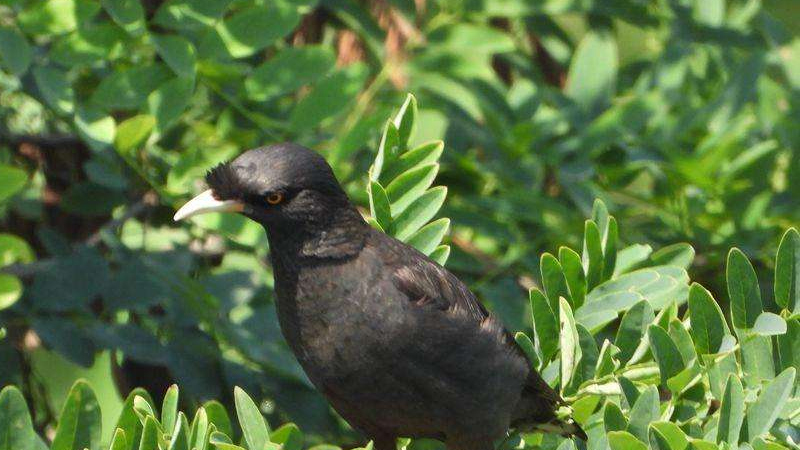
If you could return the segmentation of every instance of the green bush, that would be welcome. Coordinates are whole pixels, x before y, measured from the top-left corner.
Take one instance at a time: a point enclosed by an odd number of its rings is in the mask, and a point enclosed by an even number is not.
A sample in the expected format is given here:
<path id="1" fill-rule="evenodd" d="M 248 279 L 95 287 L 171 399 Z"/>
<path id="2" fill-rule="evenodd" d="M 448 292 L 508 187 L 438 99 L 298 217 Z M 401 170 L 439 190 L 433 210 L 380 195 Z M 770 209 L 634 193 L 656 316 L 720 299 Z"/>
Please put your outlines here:
<path id="1" fill-rule="evenodd" d="M 731 448 L 773 449 L 796 448 L 800 431 L 800 380 L 796 377 L 800 364 L 800 291 L 795 280 L 800 279 L 800 233 L 794 228 L 786 232 L 778 248 L 774 287 L 779 313 L 764 310 L 755 273 L 747 258 L 736 247 L 728 253 L 727 276 L 731 328 L 712 294 L 696 282 L 690 285 L 684 267 L 690 263 L 694 253 L 688 244 L 669 247 L 652 255 L 638 244 L 617 250 L 619 230 L 602 202 L 597 201 L 592 219 L 586 221 L 582 255 L 564 246 L 557 257 L 547 253 L 542 256 L 543 291 L 535 288 L 530 291 L 533 339 L 521 331 L 515 337 L 549 383 L 561 390 L 571 415 L 587 430 L 589 448 L 619 450 L 644 449 L 669 450 Z M 164 397 L 160 417 L 147 391 L 135 390 L 127 397 L 108 449 L 172 450 L 301 449 L 307 446 L 301 430 L 291 422 L 271 432 L 255 402 L 237 386 L 234 397 L 240 429 L 234 430 L 225 408 L 215 400 L 204 403 L 190 418 L 178 409 L 178 387 L 171 386 Z M 93 450 L 101 448 L 100 408 L 94 393 L 85 381 L 77 381 L 66 399 L 50 448 L 54 450 Z M 35 450 L 48 448 L 35 433 L 24 396 L 12 385 L 0 392 L 0 450 Z M 533 434 L 509 437 L 501 448 L 574 448 L 574 442 L 554 435 Z M 432 443 L 401 442 L 402 449 L 428 448 Z M 606 326 L 621 314 L 622 319 L 614 335 Z M 371 197 L 382 191 L 374 181 Z M 380 163 L 370 172 L 378 179 Z M 231 439 L 241 431 L 239 446 Z M 323 444 L 315 449 L 339 448 Z M 376 223 L 391 224 L 391 217 Z"/>

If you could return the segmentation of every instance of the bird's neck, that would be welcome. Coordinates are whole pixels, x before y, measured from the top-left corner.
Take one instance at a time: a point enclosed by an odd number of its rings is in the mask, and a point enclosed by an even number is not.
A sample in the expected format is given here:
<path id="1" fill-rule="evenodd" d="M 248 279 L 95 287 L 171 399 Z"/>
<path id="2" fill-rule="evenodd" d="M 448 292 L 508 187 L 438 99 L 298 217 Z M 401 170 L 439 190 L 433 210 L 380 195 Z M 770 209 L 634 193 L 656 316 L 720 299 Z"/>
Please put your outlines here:
<path id="1" fill-rule="evenodd" d="M 295 226 L 288 224 L 266 228 L 273 260 L 277 264 L 294 264 L 316 260 L 347 259 L 356 256 L 364 246 L 369 227 L 358 211 L 352 205 L 347 207 L 339 208 L 331 213 L 317 220 L 306 221 L 302 226 Z"/>

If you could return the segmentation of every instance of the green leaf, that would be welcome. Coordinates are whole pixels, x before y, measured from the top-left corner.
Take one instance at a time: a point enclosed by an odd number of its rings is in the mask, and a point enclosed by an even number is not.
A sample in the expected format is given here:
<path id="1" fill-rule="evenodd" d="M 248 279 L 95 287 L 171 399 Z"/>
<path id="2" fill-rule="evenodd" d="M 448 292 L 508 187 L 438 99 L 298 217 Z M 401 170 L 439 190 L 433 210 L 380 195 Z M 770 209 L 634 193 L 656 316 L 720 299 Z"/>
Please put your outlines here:
<path id="1" fill-rule="evenodd" d="M 800 313 L 800 233 L 794 228 L 790 228 L 783 236 L 780 242 L 777 253 L 775 271 L 774 291 L 775 293 L 775 302 L 780 306 L 795 314 Z"/>
<path id="2" fill-rule="evenodd" d="M 787 321 L 787 330 L 786 334 L 777 336 L 777 351 L 780 365 L 780 369 L 784 369 L 794 367 L 796 371 L 800 371 L 800 318 L 795 318 Z"/>
<path id="3" fill-rule="evenodd" d="M 655 320 L 655 315 L 652 308 L 646 300 L 641 300 L 628 310 L 624 315 L 621 321 L 614 341 L 616 346 L 620 349 L 619 359 L 623 366 L 630 360 L 643 338 L 647 329 Z"/>
<path id="4" fill-rule="evenodd" d="M 156 413 L 150 399 L 142 396 L 134 396 L 133 405 L 133 409 L 141 418 L 145 418 L 149 416 L 156 417 Z"/>
<path id="5" fill-rule="evenodd" d="M 100 0 L 103 7 L 117 24 L 121 27 L 128 33 L 135 36 L 141 35 L 145 29 L 144 10 L 139 0 Z"/>
<path id="6" fill-rule="evenodd" d="M 155 117 L 155 131 L 159 133 L 163 133 L 178 121 L 190 102 L 194 92 L 195 84 L 193 79 L 180 77 L 167 81 L 160 86 L 148 96 L 147 102 L 149 114 Z"/>
<path id="7" fill-rule="evenodd" d="M 613 35 L 606 31 L 591 31 L 584 36 L 574 54 L 569 70 L 565 91 L 567 95 L 586 109 L 593 109 L 609 102 L 615 90 L 618 66 L 617 46 Z"/>
<path id="8" fill-rule="evenodd" d="M 685 368 L 685 364 L 675 343 L 663 328 L 656 325 L 650 325 L 648 329 L 648 337 L 651 349 L 658 364 L 661 378 L 661 382 L 663 386 L 667 386 L 667 380 L 681 372 Z"/>
<path id="9" fill-rule="evenodd" d="M 646 444 L 639 440 L 633 435 L 626 431 L 610 431 L 607 436 L 610 448 L 613 450 L 647 450 L 648 448 Z"/>
<path id="10" fill-rule="evenodd" d="M 447 194 L 447 187 L 439 186 L 430 189 L 416 199 L 399 215 L 393 220 L 394 232 L 395 237 L 404 241 L 434 217 L 441 207 Z"/>
<path id="11" fill-rule="evenodd" d="M 757 438 L 752 441 L 752 448 L 755 450 L 788 450 L 788 447 L 784 446 L 773 441 L 767 441 L 761 438 Z"/>
<path id="12" fill-rule="evenodd" d="M 605 339 L 602 345 L 596 366 L 594 377 L 597 378 L 612 374 L 619 366 L 619 361 L 615 358 L 617 354 L 619 354 L 619 348 L 613 345 L 609 340 Z"/>
<path id="13" fill-rule="evenodd" d="M 27 40 L 17 29 L 4 26 L 0 28 L 0 66 L 13 75 L 20 76 L 24 74 L 30 65 L 32 58 L 32 50 Z"/>
<path id="14" fill-rule="evenodd" d="M 402 154 L 388 166 L 384 168 L 379 174 L 383 179 L 392 180 L 401 174 L 416 168 L 433 163 L 439 160 L 444 148 L 444 143 L 441 141 L 432 141 L 421 145 Z M 391 129 L 396 133 L 395 146 L 399 141 L 399 133 L 392 123 Z"/>
<path id="15" fill-rule="evenodd" d="M 196 412 L 191 424 L 188 439 L 188 444 L 190 449 L 204 450 L 210 433 L 210 426 L 205 408 L 201 406 Z"/>
<path id="16" fill-rule="evenodd" d="M 584 395 L 571 404 L 572 414 L 572 419 L 578 423 L 584 423 L 588 422 L 595 411 L 601 400 L 601 395 Z"/>
<path id="17" fill-rule="evenodd" d="M 158 450 L 159 436 L 160 434 L 156 420 L 153 415 L 148 415 L 145 419 L 143 429 L 141 440 L 140 439 L 138 450 Z"/>
<path id="18" fill-rule="evenodd" d="M 745 382 L 749 385 L 757 384 L 762 380 L 774 378 L 775 373 L 774 368 L 772 342 L 772 338 L 768 336 L 763 336 L 756 334 L 751 331 L 737 330 L 737 333 L 740 337 L 741 356 L 743 361 L 743 370 L 745 377 Z"/>
<path id="19" fill-rule="evenodd" d="M 177 385 L 173 384 L 168 388 L 162 403 L 161 418 L 161 426 L 166 430 L 172 430 L 176 426 L 179 390 Z"/>
<path id="20" fill-rule="evenodd" d="M 279 450 L 302 450 L 304 437 L 299 428 L 293 423 L 288 423 L 275 430 L 270 437 L 272 442 L 280 445 Z"/>
<path id="21" fill-rule="evenodd" d="M 368 68 L 363 64 L 357 63 L 335 72 L 318 82 L 311 92 L 300 100 L 292 111 L 290 118 L 290 128 L 298 132 L 307 130 L 318 126 L 321 122 L 338 114 L 347 108 L 353 101 L 360 90 L 368 74 Z"/>
<path id="22" fill-rule="evenodd" d="M 384 166 L 390 167 L 398 157 L 399 150 L 399 142 L 398 131 L 392 122 L 388 121 L 385 126 L 379 145 L 377 154 L 373 163 L 369 170 L 369 179 L 372 181 L 388 180 L 383 172 Z"/>
<path id="23" fill-rule="evenodd" d="M 438 172 L 439 165 L 434 163 L 410 170 L 400 175 L 389 183 L 386 187 L 386 193 L 391 204 L 392 216 L 397 217 L 415 200 L 427 190 L 433 182 Z"/>
<path id="24" fill-rule="evenodd" d="M 559 326 L 558 319 L 551 307 L 548 301 L 542 292 L 536 289 L 529 290 L 529 297 L 531 308 L 534 332 L 540 350 L 543 363 L 549 362 L 555 355 L 559 345 Z"/>
<path id="25" fill-rule="evenodd" d="M 568 386 L 576 374 L 576 370 L 581 359 L 582 355 L 577 327 L 568 302 L 562 296 L 559 300 L 560 311 L 559 313 L 560 335 L 559 340 L 561 371 L 561 382 L 562 392 Z"/>
<path id="26" fill-rule="evenodd" d="M 434 261 L 443 266 L 444 266 L 449 256 L 450 252 L 450 247 L 446 245 L 439 245 L 429 256 L 429 258 Z"/>
<path id="27" fill-rule="evenodd" d="M 627 431 L 643 441 L 647 441 L 648 437 L 648 425 L 659 418 L 659 399 L 658 392 L 655 386 L 648 386 L 639 396 L 630 411 L 629 417 L 630 417 Z"/>
<path id="28" fill-rule="evenodd" d="M 651 431 L 657 431 L 662 439 L 668 444 L 668 448 L 672 450 L 684 450 L 689 444 L 688 438 L 678 425 L 672 422 L 658 421 L 650 424 Z"/>
<path id="29" fill-rule="evenodd" d="M 751 442 L 757 437 L 764 435 L 771 429 L 775 421 L 778 417 L 793 389 L 795 380 L 796 373 L 794 368 L 788 368 L 782 372 L 769 383 L 764 388 L 756 400 L 748 409 L 746 417 L 747 423 L 747 431 L 748 437 Z"/>
<path id="30" fill-rule="evenodd" d="M 124 121 L 118 126 L 114 142 L 116 149 L 124 156 L 129 156 L 138 149 L 150 135 L 156 123 L 155 117 L 145 114 L 141 114 L 133 117 Z"/>
<path id="31" fill-rule="evenodd" d="M 684 243 L 679 243 L 663 247 L 651 255 L 651 260 L 654 265 L 668 265 L 680 267 L 687 270 L 692 263 L 695 255 L 694 249 L 690 244 Z"/>
<path id="32" fill-rule="evenodd" d="M 586 274 L 587 286 L 590 291 L 601 282 L 604 269 L 604 256 L 602 250 L 602 244 L 600 232 L 597 225 L 592 220 L 587 220 L 585 224 L 582 259 L 582 264 Z"/>
<path id="33" fill-rule="evenodd" d="M 642 299 L 646 299 L 654 310 L 664 309 L 674 303 L 679 304 L 683 303 L 688 297 L 688 276 L 685 270 L 672 266 L 655 266 L 630 272 L 608 281 L 598 286 L 589 293 L 585 304 L 576 311 L 576 319 L 588 328 L 593 330 L 603 326 L 622 312 L 631 307 Z M 587 321 L 591 316 L 603 312 L 611 312 L 611 319 L 589 324 Z"/>
<path id="34" fill-rule="evenodd" d="M 28 177 L 26 172 L 18 168 L 6 165 L 0 165 L 0 203 L 5 201 L 14 195 L 22 189 L 28 181 Z"/>
<path id="35" fill-rule="evenodd" d="M 207 27 L 213 27 L 221 17 L 232 0 L 168 0 L 160 5 L 154 16 L 154 23 L 171 29 L 188 30 Z"/>
<path id="36" fill-rule="evenodd" d="M 18 278 L 10 274 L 0 273 L 0 311 L 1 311 L 14 305 L 21 296 L 22 292 L 22 284 Z"/>
<path id="37" fill-rule="evenodd" d="M 171 428 L 164 428 L 172 430 L 171 432 L 169 444 L 167 450 L 190 450 L 188 438 L 189 427 L 188 420 L 183 412 L 177 414 L 177 419 L 175 422 L 175 426 Z"/>
<path id="38" fill-rule="evenodd" d="M 640 266 L 645 261 L 646 261 L 652 252 L 652 248 L 648 245 L 638 244 L 634 244 L 622 249 L 618 252 L 617 259 L 614 271 L 614 276 L 618 276 Z"/>
<path id="39" fill-rule="evenodd" d="M 392 228 L 391 206 L 387 195 L 383 187 L 376 181 L 371 181 L 369 185 L 370 214 L 385 232 L 391 232 Z"/>
<path id="40" fill-rule="evenodd" d="M 29 263 L 35 260 L 35 256 L 32 248 L 25 240 L 15 235 L 4 233 L 0 233 L 0 267 L 15 263 Z"/>
<path id="41" fill-rule="evenodd" d="M 207 401 L 203 406 L 207 413 L 210 424 L 214 425 L 220 432 L 230 435 L 233 433 L 233 429 L 231 421 L 225 408 L 222 404 L 216 401 Z"/>
<path id="42" fill-rule="evenodd" d="M 179 76 L 189 78 L 194 78 L 196 70 L 196 58 L 194 46 L 187 40 L 181 36 L 173 35 L 160 35 L 152 34 L 151 36 L 158 55 L 162 58 L 169 68 Z"/>
<path id="43" fill-rule="evenodd" d="M 517 344 L 523 351 L 531 363 L 531 366 L 535 368 L 539 366 L 539 361 L 533 341 L 526 334 L 522 332 L 515 332 L 514 337 L 515 341 Z"/>
<path id="44" fill-rule="evenodd" d="M 559 247 L 559 259 L 569 290 L 571 299 L 575 309 L 579 308 L 584 304 L 587 291 L 586 278 L 581 261 L 581 257 L 574 251 L 567 247 Z"/>
<path id="45" fill-rule="evenodd" d="M 689 366 L 697 357 L 692 338 L 682 322 L 678 319 L 672 319 L 669 324 L 668 333 L 670 337 L 677 347 L 686 366 Z"/>
<path id="46" fill-rule="evenodd" d="M 654 450 L 672 450 L 669 442 L 662 432 L 656 429 L 651 427 L 649 430 L 649 437 L 650 447 Z"/>
<path id="47" fill-rule="evenodd" d="M 20 390 L 13 386 L 7 386 L 0 391 L 0 450 L 37 450 L 41 448 L 38 441 L 39 440 L 33 427 L 30 414 L 24 397 Z"/>
<path id="48" fill-rule="evenodd" d="M 598 198 L 594 200 L 592 206 L 591 219 L 597 226 L 601 236 L 605 239 L 606 233 L 607 234 L 610 217 L 607 207 L 601 199 Z"/>
<path id="49" fill-rule="evenodd" d="M 611 278 L 614 272 L 617 258 L 618 226 L 615 217 L 609 217 L 608 225 L 603 236 L 603 250 L 604 256 L 603 271 L 601 279 L 605 281 Z"/>
<path id="50" fill-rule="evenodd" d="M 109 23 L 104 23 L 95 25 L 87 25 L 59 40 L 54 44 L 49 54 L 50 58 L 61 65 L 69 68 L 83 66 L 88 66 L 113 59 L 117 59 L 123 52 L 123 48 L 127 37 L 125 33 L 117 27 Z"/>
<path id="51" fill-rule="evenodd" d="M 465 22 L 441 27 L 432 32 L 430 36 L 431 45 L 435 45 L 438 49 L 447 50 L 456 53 L 470 52 L 485 55 L 497 53 L 509 52 L 514 50 L 514 43 L 509 35 L 498 30 L 487 26 Z"/>
<path id="52" fill-rule="evenodd" d="M 394 119 L 394 124 L 398 131 L 399 142 L 405 147 L 413 133 L 418 112 L 416 99 L 412 94 L 408 94 L 403 104 Z"/>
<path id="53" fill-rule="evenodd" d="M 92 95 L 91 100 L 94 105 L 106 111 L 121 110 L 131 110 L 139 108 L 146 100 L 150 93 L 171 77 L 171 72 L 163 64 L 152 64 L 114 72 L 102 80 Z"/>
<path id="54" fill-rule="evenodd" d="M 125 197 L 119 191 L 111 189 L 89 182 L 81 182 L 70 186 L 64 193 L 61 199 L 60 206 L 63 210 L 77 215 L 90 216 L 102 216 L 111 213 L 114 208 L 125 202 Z"/>
<path id="55" fill-rule="evenodd" d="M 65 72 L 61 70 L 47 66 L 49 67 L 38 67 L 34 68 L 33 73 L 37 86 L 45 100 L 53 109 L 63 114 L 72 114 L 74 111 L 74 92 Z"/>
<path id="56" fill-rule="evenodd" d="M 787 330 L 787 325 L 784 319 L 779 315 L 769 312 L 762 312 L 757 318 L 753 327 L 752 332 L 763 336 L 771 336 L 784 334 Z"/>
<path id="57" fill-rule="evenodd" d="M 237 387 L 234 390 L 234 398 L 239 422 L 245 439 L 250 449 L 262 449 L 269 441 L 269 429 L 264 418 L 256 405 L 250 397 L 241 388 Z"/>
<path id="58" fill-rule="evenodd" d="M 99 11 L 99 5 L 87 0 L 44 0 L 30 3 L 28 7 L 19 13 L 17 17 L 20 26 L 26 34 L 42 35 L 61 34 L 74 30 L 81 23 L 87 22 Z"/>
<path id="59" fill-rule="evenodd" d="M 603 418 L 603 422 L 606 432 L 621 431 L 625 431 L 628 426 L 628 422 L 618 405 L 612 402 L 608 401 L 604 407 Z"/>
<path id="60" fill-rule="evenodd" d="M 708 291 L 698 283 L 693 283 L 690 288 L 688 301 L 689 305 L 689 314 L 691 325 L 691 332 L 697 354 L 710 354 L 718 352 L 724 336 L 730 332 L 720 307 Z"/>
<path id="61" fill-rule="evenodd" d="M 690 444 L 690 448 L 693 450 L 717 450 L 720 448 L 716 444 L 708 441 L 696 439 L 691 439 Z"/>
<path id="62" fill-rule="evenodd" d="M 216 57 L 226 55 L 236 59 L 250 56 L 259 50 L 273 43 L 287 34 L 299 23 L 300 17 L 296 7 L 289 2 L 277 1 L 272 1 L 263 4 L 242 9 L 217 24 L 213 33 L 208 34 L 205 41 L 201 45 L 201 52 L 206 55 Z"/>
<path id="63" fill-rule="evenodd" d="M 99 449 L 101 436 L 101 419 L 99 405 L 93 391 L 86 381 L 78 380 L 72 386 L 62 409 L 51 450 L 78 450 L 86 448 L 93 450 Z"/>
<path id="64" fill-rule="evenodd" d="M 717 429 L 716 443 L 725 442 L 734 445 L 738 443 L 741 428 L 744 418 L 744 394 L 741 382 L 735 374 L 731 374 L 727 380 L 721 401 L 720 407 L 719 422 Z"/>
<path id="65" fill-rule="evenodd" d="M 100 151 L 108 149 L 113 143 L 116 130 L 116 122 L 112 117 L 98 110 L 89 108 L 76 108 L 76 112 L 74 122 L 80 136 L 87 145 L 94 150 Z"/>
<path id="66" fill-rule="evenodd" d="M 748 329 L 753 327 L 758 316 L 763 310 L 760 292 L 755 272 L 747 257 L 738 248 L 732 248 L 728 254 L 726 273 L 727 286 L 731 304 L 731 313 L 734 326 L 741 329 Z"/>
<path id="67" fill-rule="evenodd" d="M 257 101 L 264 101 L 279 95 L 291 92 L 305 85 L 310 84 L 322 78 L 333 69 L 335 61 L 335 55 L 329 47 L 320 45 L 310 45 L 301 47 L 288 47 L 281 50 L 270 59 L 256 68 L 245 82 L 245 88 L 249 99 Z"/>
<path id="68" fill-rule="evenodd" d="M 624 376 L 619 376 L 618 379 L 619 385 L 622 392 L 622 397 L 627 403 L 629 409 L 633 407 L 638 400 L 640 396 L 640 392 L 632 381 Z"/>
<path id="69" fill-rule="evenodd" d="M 553 311 L 558 311 L 558 306 L 559 298 L 563 297 L 570 300 L 570 296 L 565 277 L 559 262 L 554 256 L 548 253 L 543 253 L 540 259 L 540 267 L 542 284 L 547 297 Z"/>
<path id="70" fill-rule="evenodd" d="M 136 388 L 129 394 L 123 404 L 122 409 L 115 425 L 115 429 L 119 429 L 124 431 L 127 443 L 125 450 L 133 450 L 137 448 L 137 445 L 141 438 L 143 427 L 134 409 L 134 402 L 136 397 L 141 397 L 147 402 L 152 400 L 147 392 L 140 388 Z"/>
<path id="71" fill-rule="evenodd" d="M 429 255 L 434 251 L 441 242 L 448 230 L 450 225 L 450 219 L 446 218 L 440 218 L 422 227 L 407 240 L 408 244 L 414 247 L 424 254 Z"/>
<path id="72" fill-rule="evenodd" d="M 228 436 L 219 432 L 215 431 L 211 433 L 209 438 L 209 442 L 213 445 L 219 450 L 244 450 L 244 448 L 233 444 Z M 259 447 L 262 448 L 267 449 L 267 447 Z"/>
<path id="73" fill-rule="evenodd" d="M 130 448 L 127 441 L 125 431 L 120 428 L 116 428 L 111 441 L 110 450 L 127 450 Z"/>

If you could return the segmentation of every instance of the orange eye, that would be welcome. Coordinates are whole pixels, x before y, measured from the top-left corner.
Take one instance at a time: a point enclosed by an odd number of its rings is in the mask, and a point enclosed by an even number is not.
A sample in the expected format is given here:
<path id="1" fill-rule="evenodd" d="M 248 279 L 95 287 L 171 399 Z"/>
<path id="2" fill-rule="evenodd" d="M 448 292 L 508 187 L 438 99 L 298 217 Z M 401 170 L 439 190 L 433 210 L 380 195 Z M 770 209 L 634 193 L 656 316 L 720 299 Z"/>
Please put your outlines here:
<path id="1" fill-rule="evenodd" d="M 283 195 L 279 193 L 270 193 L 267 198 L 267 202 L 272 205 L 276 205 L 282 202 L 283 200 Z"/>

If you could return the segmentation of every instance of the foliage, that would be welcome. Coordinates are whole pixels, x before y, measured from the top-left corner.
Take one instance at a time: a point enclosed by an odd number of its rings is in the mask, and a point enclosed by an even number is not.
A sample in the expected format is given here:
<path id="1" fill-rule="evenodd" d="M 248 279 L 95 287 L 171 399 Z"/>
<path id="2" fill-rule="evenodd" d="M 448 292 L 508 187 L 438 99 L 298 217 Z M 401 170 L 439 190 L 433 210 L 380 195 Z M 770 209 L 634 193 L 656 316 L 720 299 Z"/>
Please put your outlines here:
<path id="1" fill-rule="evenodd" d="M 699 283 L 689 284 L 684 268 L 692 260 L 691 246 L 676 246 L 652 256 L 635 245 L 616 251 L 617 227 L 601 201 L 594 204 L 593 219 L 587 220 L 582 259 L 567 246 L 559 250 L 559 258 L 546 253 L 542 257 L 544 291 L 531 289 L 533 340 L 521 331 L 515 337 L 549 383 L 560 390 L 570 406 L 569 413 L 587 430 L 589 448 L 627 449 L 646 448 L 670 450 L 728 448 L 778 449 L 796 447 L 800 433 L 800 382 L 797 378 L 800 316 L 788 308 L 800 300 L 792 280 L 780 314 L 762 310 L 758 282 L 748 260 L 735 248 L 730 251 L 727 272 L 733 334 L 715 299 Z M 233 442 L 234 431 L 225 409 L 213 400 L 197 409 L 191 421 L 178 408 L 178 388 L 174 385 L 167 390 L 159 416 L 146 391 L 135 390 L 127 397 L 108 449 L 172 450 L 305 449 L 305 437 L 293 422 L 272 431 L 254 401 L 238 386 L 233 393 L 241 434 L 239 445 Z M 99 449 L 101 422 L 98 401 L 89 385 L 80 380 L 69 390 L 50 449 L 64 450 Z M 10 450 L 35 450 L 48 448 L 35 433 L 23 395 L 12 385 L 0 392 L 0 436 Z M 800 276 L 800 266 L 784 255 L 797 253 L 798 231 L 790 228 L 779 246 L 776 275 L 794 280 Z M 569 448 L 571 442 L 552 435 L 526 434 L 503 442 L 503 448 Z M 604 329 L 621 314 L 622 319 L 614 337 Z M 689 306 L 681 318 L 678 307 L 687 301 Z M 403 450 L 421 445 L 403 440 Z M 778 290 L 787 289 L 782 280 L 774 286 Z"/>
<path id="2" fill-rule="evenodd" d="M 104 411 L 118 407 L 136 385 L 158 395 L 177 382 L 187 411 L 215 398 L 230 409 L 236 404 L 232 386 L 240 386 L 270 406 L 263 411 L 272 423 L 298 422 L 309 442 L 355 442 L 357 438 L 311 387 L 277 331 L 265 237 L 261 229 L 235 216 L 202 216 L 187 224 L 172 224 L 173 207 L 201 188 L 197 183 L 208 168 L 251 147 L 286 139 L 322 151 L 351 196 L 375 225 L 446 263 L 517 336 L 547 375 L 580 410 L 589 383 L 646 363 L 647 379 L 631 378 L 638 390 L 655 381 L 657 364 L 661 399 L 687 370 L 700 368 L 706 389 L 706 356 L 732 344 L 742 387 L 716 376 L 708 411 L 678 395 L 661 404 L 686 434 L 698 438 L 691 424 L 708 416 L 704 430 L 717 424 L 716 402 L 727 392 L 751 407 L 765 381 L 789 367 L 797 347 L 799 237 L 782 233 L 800 222 L 800 137 L 796 126 L 800 83 L 800 6 L 793 0 L 541 0 L 0 0 L 0 385 L 17 384 L 30 404 L 34 427 L 45 434 L 62 407 L 64 386 L 88 370 Z M 661 445 L 640 422 L 632 436 L 609 433 L 612 445 Z M 598 400 L 607 424 L 640 417 L 623 400 L 614 407 Z M 563 365 L 553 349 L 570 349 Z M 701 357 L 689 358 L 687 338 Z M 571 333 L 553 338 L 563 322 Z M 688 322 L 707 324 L 697 335 Z M 734 437 L 736 420 L 723 424 Z M 775 434 L 787 429 L 784 415 Z M 720 363 L 730 372 L 731 356 Z"/>
<path id="3" fill-rule="evenodd" d="M 651 254 L 649 249 L 636 244 L 617 251 L 618 228 L 602 202 L 595 201 L 592 218 L 586 221 L 582 256 L 564 246 L 557 257 L 547 253 L 542 256 L 542 290 L 535 288 L 530 291 L 533 330 L 533 339 L 521 331 L 515 336 L 550 384 L 558 386 L 589 435 L 589 448 L 629 449 L 634 448 L 672 449 L 699 448 L 794 448 L 800 431 L 800 382 L 796 375 L 800 368 L 794 352 L 800 342 L 800 317 L 792 308 L 793 300 L 782 298 L 779 311 L 763 308 L 759 284 L 748 258 L 737 247 L 729 251 L 726 276 L 731 307 L 729 322 L 710 292 L 697 283 L 690 283 L 685 270 L 695 256 L 691 246 L 684 244 L 670 246 Z M 799 234 L 794 227 L 786 232 L 777 251 L 775 291 L 786 291 L 800 273 L 792 257 L 782 256 L 796 253 Z M 616 332 L 607 328 L 621 316 Z"/>
<path id="4" fill-rule="evenodd" d="M 61 414 L 61 418 L 51 446 L 47 446 L 35 433 L 24 397 L 17 388 L 10 386 L 0 391 L 0 406 L 5 414 L 0 416 L 0 450 L 98 450 L 105 447 L 111 450 L 214 450 L 239 450 L 250 449 L 273 450 L 302 450 L 304 441 L 303 433 L 291 422 L 272 431 L 254 401 L 238 386 L 234 392 L 238 421 L 237 434 L 242 436 L 240 445 L 233 444 L 234 428 L 228 413 L 219 403 L 211 401 L 198 408 L 190 420 L 184 412 L 179 410 L 179 388 L 174 384 L 168 389 L 163 400 L 160 414 L 147 392 L 135 390 L 128 397 L 120 414 L 115 423 L 113 436 L 107 445 L 100 442 L 101 413 L 93 389 L 83 380 L 78 380 L 72 387 Z M 331 450 L 340 448 L 333 446 L 316 446 L 317 450 Z"/>

